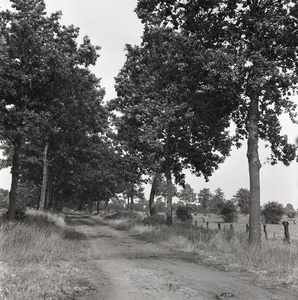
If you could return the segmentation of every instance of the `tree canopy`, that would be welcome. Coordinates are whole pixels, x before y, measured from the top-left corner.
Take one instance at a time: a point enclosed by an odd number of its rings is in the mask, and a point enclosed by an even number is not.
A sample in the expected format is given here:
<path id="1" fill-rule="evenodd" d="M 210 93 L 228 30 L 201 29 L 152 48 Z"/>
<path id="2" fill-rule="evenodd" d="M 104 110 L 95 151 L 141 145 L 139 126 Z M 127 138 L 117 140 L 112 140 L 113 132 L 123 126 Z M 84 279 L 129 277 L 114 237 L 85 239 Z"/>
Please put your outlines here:
<path id="1" fill-rule="evenodd" d="M 236 145 L 240 146 L 244 139 L 248 139 L 248 149 L 247 153 L 250 177 L 250 224 L 249 239 L 252 244 L 260 244 L 261 240 L 260 217 L 260 171 L 261 165 L 258 152 L 258 143 L 259 137 L 267 142 L 272 151 L 271 160 L 273 165 L 279 160 L 288 165 L 295 157 L 296 146 L 289 143 L 286 135 L 281 134 L 281 125 L 278 117 L 283 113 L 288 113 L 293 122 L 297 116 L 296 106 L 291 97 L 297 85 L 298 5 L 295 1 L 257 1 L 241 0 L 233 1 L 217 0 L 210 2 L 191 0 L 182 1 L 162 0 L 149 1 L 145 0 L 139 0 L 136 12 L 145 26 L 167 28 L 172 31 L 179 32 L 184 35 L 186 39 L 195 39 L 205 51 L 215 51 L 220 54 L 233 72 L 237 88 L 230 90 L 238 101 L 238 105 L 232 114 L 232 119 L 236 125 Z M 220 69 L 215 65 L 216 70 Z M 222 95 L 223 100 L 226 95 Z"/>

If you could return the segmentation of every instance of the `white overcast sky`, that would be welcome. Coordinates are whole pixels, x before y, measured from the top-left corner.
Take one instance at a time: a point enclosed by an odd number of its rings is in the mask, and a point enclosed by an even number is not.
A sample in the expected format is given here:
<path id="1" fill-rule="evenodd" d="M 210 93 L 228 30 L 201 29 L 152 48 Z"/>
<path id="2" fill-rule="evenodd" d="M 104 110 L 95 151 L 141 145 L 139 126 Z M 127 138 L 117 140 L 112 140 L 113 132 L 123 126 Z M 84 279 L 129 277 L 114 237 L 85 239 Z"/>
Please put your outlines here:
<path id="1" fill-rule="evenodd" d="M 137 0 L 45 0 L 48 12 L 53 12 L 61 9 L 63 14 L 62 23 L 66 25 L 73 24 L 80 28 L 81 35 L 89 35 L 93 44 L 101 46 L 100 57 L 96 66 L 93 70 L 96 75 L 102 79 L 101 84 L 106 90 L 105 100 L 113 99 L 116 95 L 114 89 L 114 77 L 117 75 L 125 60 L 125 56 L 124 47 L 126 43 L 133 44 L 140 44 L 143 28 L 141 23 L 134 12 L 136 6 Z M 265 163 L 268 152 L 264 151 L 263 144 L 260 147 L 260 155 L 263 166 L 261 169 L 261 203 L 263 204 L 269 201 L 278 201 L 285 205 L 290 202 L 293 206 L 298 209 L 298 163 L 293 162 L 290 167 L 286 167 L 281 164 L 274 166 Z M 226 161 L 213 175 L 207 184 L 203 179 L 194 176 L 187 172 L 187 182 L 194 188 L 195 192 L 199 192 L 202 188 L 208 188 L 212 191 L 219 187 L 224 191 L 227 199 L 231 199 L 238 189 L 242 187 L 249 188 L 248 173 L 248 165 L 246 155 L 246 142 L 240 150 L 234 149 L 229 157 Z M 291 142 L 294 142 L 298 136 L 298 128 L 285 119 L 283 129 L 284 134 L 288 134 Z M 11 178 L 9 170 L 2 170 L 0 173 L 0 186 L 9 190 Z M 0 10 L 5 9 L 10 7 L 10 0 L 0 0 Z M 148 198 L 149 189 L 147 186 L 146 192 Z"/>

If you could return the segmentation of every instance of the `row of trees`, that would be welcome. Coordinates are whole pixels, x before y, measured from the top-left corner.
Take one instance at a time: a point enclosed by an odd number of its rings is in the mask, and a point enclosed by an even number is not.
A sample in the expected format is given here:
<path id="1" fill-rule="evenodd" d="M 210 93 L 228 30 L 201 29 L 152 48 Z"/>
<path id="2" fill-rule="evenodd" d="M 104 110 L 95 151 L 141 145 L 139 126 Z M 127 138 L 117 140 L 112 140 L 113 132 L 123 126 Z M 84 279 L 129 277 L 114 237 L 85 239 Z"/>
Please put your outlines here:
<path id="1" fill-rule="evenodd" d="M 130 154 L 124 155 L 121 149 L 116 147 L 111 137 L 109 123 L 109 112 L 103 103 L 104 91 L 100 85 L 100 80 L 91 72 L 89 67 L 95 64 L 99 56 L 100 47 L 93 45 L 86 35 L 78 45 L 79 29 L 74 26 L 64 26 L 60 25 L 61 11 L 47 16 L 44 0 L 11 0 L 12 10 L 0 11 L 0 137 L 2 154 L 6 157 L 1 160 L 1 167 L 11 167 L 12 181 L 9 196 L 8 216 L 10 220 L 14 219 L 17 206 L 29 204 L 42 209 L 55 209 L 64 205 L 76 206 L 80 209 L 86 204 L 95 201 L 107 201 L 117 193 L 131 190 L 132 183 L 136 183 L 141 176 L 132 172 Z"/>
<path id="2" fill-rule="evenodd" d="M 100 81 L 88 68 L 97 61 L 99 47 L 92 45 L 89 37 L 84 37 L 82 44 L 77 44 L 79 29 L 73 26 L 62 26 L 60 22 L 61 12 L 46 16 L 44 0 L 11 0 L 13 11 L 0 11 L 0 137 L 6 158 L 1 166 L 12 166 L 12 182 L 9 198 L 9 218 L 14 219 L 17 200 L 18 183 L 32 184 L 41 191 L 37 206 L 46 209 L 63 202 L 77 203 L 79 207 L 90 201 L 105 202 L 123 192 L 133 208 L 135 194 L 139 185 L 150 178 L 152 185 L 149 202 L 149 209 L 151 213 L 161 177 L 166 179 L 166 208 L 167 224 L 172 225 L 173 181 L 186 189 L 184 171 L 187 167 L 195 174 L 207 180 L 229 154 L 232 146 L 240 147 L 245 139 L 249 140 L 247 154 L 250 178 L 249 239 L 252 244 L 259 244 L 261 240 L 260 215 L 260 162 L 258 152 L 258 138 L 266 140 L 272 151 L 271 161 L 274 165 L 279 159 L 286 165 L 296 158 L 296 146 L 288 143 L 287 136 L 281 135 L 281 126 L 278 117 L 286 111 L 294 122 L 296 115 L 296 104 L 290 99 L 297 85 L 298 4 L 292 1 L 257 1 L 241 0 L 233 1 L 217 0 L 207 3 L 195 0 L 138 0 L 136 11 L 145 26 L 141 46 L 126 45 L 126 61 L 115 80 L 117 98 L 103 104 L 104 91 L 100 86 Z M 201 201 L 206 208 L 214 209 L 217 204 L 207 206 L 205 199 L 208 195 L 207 190 L 201 193 Z M 236 128 L 235 135 L 231 134 L 230 127 L 233 122 Z M 223 196 L 218 191 L 218 199 Z"/>
<path id="3" fill-rule="evenodd" d="M 272 150 L 271 161 L 273 165 L 279 160 L 287 165 L 296 158 L 296 146 L 287 142 L 287 136 L 282 135 L 279 116 L 286 111 L 294 122 L 296 115 L 296 106 L 291 97 L 297 83 L 298 3 L 291 1 L 254 1 L 243 0 L 231 1 L 217 0 L 207 3 L 195 0 L 138 0 L 136 11 L 145 26 L 142 44 L 138 46 L 127 45 L 127 59 L 116 80 L 116 89 L 118 97 L 110 102 L 110 109 L 116 111 L 114 122 L 119 141 L 133 156 L 141 158 L 143 171 L 152 176 L 164 175 L 167 181 L 167 224 L 172 224 L 172 180 L 180 184 L 184 183 L 183 168 L 190 168 L 194 174 L 208 178 L 229 153 L 232 144 L 241 147 L 242 141 L 248 139 L 247 150 L 250 180 L 249 237 L 250 243 L 256 245 L 261 243 L 260 171 L 261 165 L 258 152 L 259 138 L 265 140 Z M 235 135 L 231 136 L 228 130 L 232 122 L 237 126 Z M 154 196 L 154 183 L 152 193 Z"/>

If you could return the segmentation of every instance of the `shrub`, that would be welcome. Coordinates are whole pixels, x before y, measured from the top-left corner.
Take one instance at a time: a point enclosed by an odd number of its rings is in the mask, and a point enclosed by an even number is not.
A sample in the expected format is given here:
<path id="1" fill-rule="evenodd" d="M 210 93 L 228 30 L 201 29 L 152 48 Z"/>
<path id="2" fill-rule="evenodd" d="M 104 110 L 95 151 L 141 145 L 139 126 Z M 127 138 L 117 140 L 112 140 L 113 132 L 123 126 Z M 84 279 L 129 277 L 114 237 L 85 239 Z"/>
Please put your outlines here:
<path id="1" fill-rule="evenodd" d="M 142 222 L 145 225 L 154 226 L 161 225 L 165 225 L 166 223 L 166 221 L 164 215 L 163 215 L 156 214 L 151 217 L 144 218 Z"/>
<path id="2" fill-rule="evenodd" d="M 277 224 L 280 222 L 284 213 L 283 205 L 277 202 L 272 201 L 265 204 L 262 213 L 263 215 L 266 223 Z"/>
<path id="3" fill-rule="evenodd" d="M 287 214 L 288 218 L 295 218 L 296 214 L 296 212 L 291 210 L 292 211 L 288 211 Z"/>
<path id="4" fill-rule="evenodd" d="M 20 205 L 16 207 L 15 214 L 15 220 L 19 221 L 23 221 L 27 217 L 26 213 L 27 209 L 25 206 L 21 205 Z M 5 219 L 8 219 L 8 210 L 3 214 L 5 215 L 3 215 Z"/>
<path id="5" fill-rule="evenodd" d="M 224 221 L 224 222 L 229 223 L 231 223 L 236 221 L 238 216 L 237 215 L 237 210 L 236 206 L 232 200 L 227 200 L 222 206 L 220 210 L 220 214 Z"/>
<path id="6" fill-rule="evenodd" d="M 186 206 L 178 206 L 176 210 L 176 215 L 177 219 L 183 222 L 189 221 L 190 222 L 191 222 L 193 218 L 191 212 L 191 208 L 190 208 Z"/>

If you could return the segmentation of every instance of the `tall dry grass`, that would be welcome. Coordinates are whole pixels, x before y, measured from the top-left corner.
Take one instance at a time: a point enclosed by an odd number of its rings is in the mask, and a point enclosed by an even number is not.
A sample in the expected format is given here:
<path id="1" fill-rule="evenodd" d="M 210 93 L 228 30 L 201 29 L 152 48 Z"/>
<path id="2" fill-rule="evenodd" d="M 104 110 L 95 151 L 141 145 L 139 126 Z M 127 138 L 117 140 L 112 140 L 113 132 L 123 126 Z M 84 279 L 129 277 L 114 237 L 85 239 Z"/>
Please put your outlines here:
<path id="1" fill-rule="evenodd" d="M 66 234 L 69 229 L 62 215 L 57 215 L 43 212 L 29 211 L 26 219 L 22 222 L 1 222 L 0 231 L 0 299 L 11 300 L 60 299 L 67 299 L 92 288 L 93 284 L 91 278 L 93 273 L 88 273 L 90 269 L 75 241 L 66 239 Z"/>
<path id="2" fill-rule="evenodd" d="M 131 219 L 126 221 L 122 219 L 110 221 L 115 228 L 128 229 L 132 234 L 136 234 L 148 241 L 165 245 L 173 249 L 195 253 L 204 261 L 213 265 L 217 265 L 228 270 L 240 270 L 252 273 L 261 281 L 270 286 L 280 284 L 283 286 L 288 285 L 292 287 L 298 287 L 298 240 L 293 238 L 290 245 L 284 243 L 282 237 L 275 239 L 263 240 L 261 247 L 255 248 L 249 246 L 248 241 L 248 237 L 245 231 L 236 229 L 235 231 L 228 230 L 224 231 L 219 231 L 215 229 L 208 229 L 190 225 L 176 224 L 170 227 L 164 225 L 146 226 L 138 222 L 134 225 Z"/>

